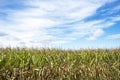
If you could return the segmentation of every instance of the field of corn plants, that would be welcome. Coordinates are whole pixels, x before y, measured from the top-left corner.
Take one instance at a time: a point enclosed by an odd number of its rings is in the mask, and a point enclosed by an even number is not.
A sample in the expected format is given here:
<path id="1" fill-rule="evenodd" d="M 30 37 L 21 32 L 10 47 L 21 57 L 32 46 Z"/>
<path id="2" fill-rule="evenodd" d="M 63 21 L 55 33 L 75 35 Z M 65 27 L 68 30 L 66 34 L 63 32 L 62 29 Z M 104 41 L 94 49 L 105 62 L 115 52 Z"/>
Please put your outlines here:
<path id="1" fill-rule="evenodd" d="M 13 49 L 9 48 L 3 49 L 1 47 L 0 52 L 0 80 L 120 80 L 120 49 L 98 49 L 94 50 L 90 49 L 82 50 L 70 50 L 52 49 L 39 49 L 41 50 L 35 49 L 28 49 L 24 48 L 20 49 L 21 48 Z"/>

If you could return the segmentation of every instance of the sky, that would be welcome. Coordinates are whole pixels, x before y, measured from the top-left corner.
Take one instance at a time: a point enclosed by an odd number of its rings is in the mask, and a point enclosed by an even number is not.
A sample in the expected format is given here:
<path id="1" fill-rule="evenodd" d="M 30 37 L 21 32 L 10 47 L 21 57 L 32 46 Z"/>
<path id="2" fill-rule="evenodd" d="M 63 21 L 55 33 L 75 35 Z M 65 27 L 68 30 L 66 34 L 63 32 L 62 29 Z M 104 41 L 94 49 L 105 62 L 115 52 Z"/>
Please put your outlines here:
<path id="1" fill-rule="evenodd" d="M 116 48 L 120 47 L 120 0 L 0 0 L 0 47 L 31 47 L 39 48 L 44 47 L 60 48 L 69 49 L 90 48 Z"/>

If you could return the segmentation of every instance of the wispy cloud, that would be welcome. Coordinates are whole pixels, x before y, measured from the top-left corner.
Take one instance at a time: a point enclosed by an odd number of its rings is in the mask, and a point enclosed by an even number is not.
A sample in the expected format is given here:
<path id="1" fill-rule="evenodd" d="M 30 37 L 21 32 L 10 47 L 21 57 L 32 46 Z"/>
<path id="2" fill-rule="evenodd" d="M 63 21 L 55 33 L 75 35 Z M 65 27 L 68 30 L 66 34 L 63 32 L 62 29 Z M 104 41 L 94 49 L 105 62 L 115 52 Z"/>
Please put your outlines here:
<path id="1" fill-rule="evenodd" d="M 94 31 L 92 31 L 92 35 L 87 38 L 87 40 L 96 40 L 96 38 L 104 34 L 104 31 L 101 29 L 97 29 Z"/>
<path id="2" fill-rule="evenodd" d="M 21 6 L 25 8 L 18 8 L 21 7 L 14 4 L 16 3 L 20 5 L 19 2 L 20 1 L 16 2 L 16 0 L 13 1 L 15 2 L 5 2 L 2 0 L 0 3 L 5 4 L 5 5 L 1 5 L 5 7 L 6 5 L 11 4 L 14 5 L 10 8 L 5 8 L 5 10 L 2 10 L 3 13 L 7 15 L 6 17 L 5 15 L 3 20 L 0 20 L 0 27 L 4 27 L 0 30 L 2 32 L 7 32 L 8 36 L 11 35 L 12 35 L 16 38 L 21 40 L 19 41 L 17 41 L 13 40 L 16 45 L 20 44 L 18 43 L 23 43 L 28 46 L 32 46 L 36 45 L 36 46 L 40 45 L 44 45 L 48 43 L 53 45 L 58 44 L 63 44 L 77 39 L 78 38 L 85 37 L 85 39 L 90 40 L 96 40 L 96 39 L 104 34 L 104 30 L 103 29 L 111 26 L 115 24 L 116 21 L 119 21 L 119 19 L 113 18 L 112 19 L 108 21 L 108 20 L 103 18 L 103 19 L 88 21 L 86 21 L 84 20 L 91 16 L 98 13 L 95 11 L 107 3 L 114 2 L 115 0 L 71 0 L 48 0 L 21 0 L 20 3 L 22 3 Z M 16 10 L 15 7 L 18 7 Z"/>
<path id="3" fill-rule="evenodd" d="M 107 39 L 120 39 L 120 34 L 115 34 L 107 36 Z"/>

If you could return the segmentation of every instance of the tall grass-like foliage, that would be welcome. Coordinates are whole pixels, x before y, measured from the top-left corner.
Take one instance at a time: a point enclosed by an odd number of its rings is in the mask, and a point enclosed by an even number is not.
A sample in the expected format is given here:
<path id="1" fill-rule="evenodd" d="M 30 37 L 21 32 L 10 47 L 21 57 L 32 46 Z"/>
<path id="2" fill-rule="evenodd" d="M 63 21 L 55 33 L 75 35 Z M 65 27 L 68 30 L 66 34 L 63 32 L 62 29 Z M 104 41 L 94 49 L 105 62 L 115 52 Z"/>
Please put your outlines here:
<path id="1" fill-rule="evenodd" d="M 69 50 L 51 49 L 40 49 L 42 50 L 34 49 L 24 49 L 26 48 L 20 49 L 15 49 L 8 48 L 4 49 L 0 49 L 0 80 L 120 80 L 120 49 L 102 49 L 90 50 L 92 49 L 84 50 Z"/>

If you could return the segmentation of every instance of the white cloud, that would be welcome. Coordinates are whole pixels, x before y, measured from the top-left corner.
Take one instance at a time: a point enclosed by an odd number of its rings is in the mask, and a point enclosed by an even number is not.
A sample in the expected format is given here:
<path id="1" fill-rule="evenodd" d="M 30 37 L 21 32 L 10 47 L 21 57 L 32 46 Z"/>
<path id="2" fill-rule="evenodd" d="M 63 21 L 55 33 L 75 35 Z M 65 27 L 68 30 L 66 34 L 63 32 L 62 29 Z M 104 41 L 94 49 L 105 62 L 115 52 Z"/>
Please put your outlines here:
<path id="1" fill-rule="evenodd" d="M 107 39 L 120 39 L 120 34 L 115 34 L 107 36 Z"/>
<path id="2" fill-rule="evenodd" d="M 113 22 L 120 21 L 120 14 L 119 16 L 111 17 L 110 18 Z"/>
<path id="3" fill-rule="evenodd" d="M 115 10 L 120 10 L 120 5 L 117 6 L 111 10 L 117 11 Z"/>
<path id="4" fill-rule="evenodd" d="M 104 34 L 104 31 L 101 29 L 96 29 L 96 30 L 91 32 L 93 33 L 91 37 L 90 35 L 87 39 L 88 40 L 96 40 L 96 38 Z"/>
<path id="5" fill-rule="evenodd" d="M 85 22 L 84 19 L 89 18 L 87 17 L 92 16 L 97 12 L 95 11 L 106 3 L 114 1 L 114 0 L 71 0 L 28 0 L 24 0 L 23 3 L 24 1 L 23 5 L 28 6 L 24 8 L 19 10 L 7 9 L 2 11 L 7 13 L 7 19 L 5 20 L 0 20 L 0 27 L 2 26 L 1 30 L 0 31 L 5 32 L 7 32 L 8 35 L 9 33 L 8 38 L 11 35 L 21 40 L 16 42 L 17 41 L 10 42 L 11 44 L 15 43 L 15 45 L 17 45 L 22 42 L 26 44 L 27 46 L 31 45 L 30 46 L 36 45 L 35 46 L 47 44 L 52 44 L 54 45 L 58 43 L 59 44 L 61 44 L 69 42 L 74 40 L 78 38 L 87 36 L 89 37 L 85 39 L 92 40 L 94 40 L 104 34 L 103 28 L 108 27 L 114 24 L 114 21 L 111 21 L 106 23 L 103 21 L 107 21 L 105 19 L 99 20 L 89 21 Z M 50 30 L 48 29 L 52 29 L 52 33 Z M 4 42 L 7 44 L 8 44 L 8 42 Z M 5 39 L 3 40 L 3 44 Z M 66 32 L 68 31 L 69 33 Z"/>

